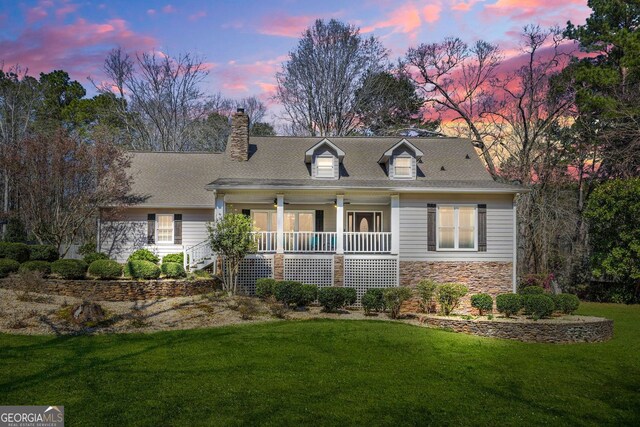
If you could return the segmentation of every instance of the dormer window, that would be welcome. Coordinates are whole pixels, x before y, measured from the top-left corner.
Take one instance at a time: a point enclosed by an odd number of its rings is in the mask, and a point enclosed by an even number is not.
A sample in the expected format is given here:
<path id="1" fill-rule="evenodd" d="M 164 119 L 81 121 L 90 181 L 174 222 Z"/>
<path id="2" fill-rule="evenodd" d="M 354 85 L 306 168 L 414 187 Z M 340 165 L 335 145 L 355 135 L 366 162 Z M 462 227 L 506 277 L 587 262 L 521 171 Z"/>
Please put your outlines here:
<path id="1" fill-rule="evenodd" d="M 396 157 L 394 163 L 394 177 L 399 178 L 413 178 L 412 163 L 412 157 Z"/>
<path id="2" fill-rule="evenodd" d="M 423 153 L 406 139 L 403 139 L 391 147 L 382 155 L 378 162 L 384 166 L 390 179 L 409 180 L 415 180 L 418 174 L 417 167 L 417 163 L 421 160 Z"/>
<path id="3" fill-rule="evenodd" d="M 325 138 L 307 150 L 305 154 L 305 162 L 309 164 L 312 177 L 318 179 L 339 179 L 340 164 L 344 157 L 345 153 L 338 147 L 329 140 Z"/>
<path id="4" fill-rule="evenodd" d="M 317 178 L 335 178 L 334 167 L 334 156 L 320 156 L 322 157 L 317 157 L 316 161 L 317 165 Z"/>

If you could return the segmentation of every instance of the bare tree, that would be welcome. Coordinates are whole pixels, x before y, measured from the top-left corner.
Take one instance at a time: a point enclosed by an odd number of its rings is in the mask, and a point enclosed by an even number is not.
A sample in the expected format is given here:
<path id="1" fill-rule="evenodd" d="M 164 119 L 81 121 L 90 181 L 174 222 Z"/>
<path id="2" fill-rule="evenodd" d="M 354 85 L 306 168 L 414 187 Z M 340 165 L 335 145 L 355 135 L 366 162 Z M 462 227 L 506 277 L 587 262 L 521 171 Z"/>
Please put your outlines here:
<path id="1" fill-rule="evenodd" d="M 275 98 L 283 105 L 286 117 L 292 124 L 288 127 L 297 133 L 301 131 L 309 135 L 347 135 L 358 126 L 356 90 L 361 87 L 367 75 L 384 70 L 387 66 L 387 52 L 375 37 L 363 38 L 356 27 L 333 20 L 326 22 L 318 20 L 305 31 L 295 51 L 291 52 L 289 60 L 283 64 L 282 69 L 276 76 L 278 86 Z"/>
<path id="2" fill-rule="evenodd" d="M 424 44 L 409 49 L 403 61 L 407 74 L 412 77 L 416 85 L 422 92 L 427 104 L 433 107 L 440 114 L 452 115 L 453 122 L 462 121 L 466 132 L 480 151 L 489 171 L 494 176 L 498 176 L 491 151 L 494 141 L 491 137 L 490 130 L 485 128 L 482 116 L 485 111 L 485 100 L 490 91 L 489 82 L 494 77 L 502 59 L 498 46 L 482 41 L 469 45 L 457 38 L 447 38 L 443 42 Z"/>
<path id="3" fill-rule="evenodd" d="M 249 118 L 249 125 L 251 129 L 255 123 L 262 122 L 266 114 L 267 109 L 264 103 L 254 96 L 250 96 L 233 102 L 237 108 L 243 108 L 245 112 Z"/>

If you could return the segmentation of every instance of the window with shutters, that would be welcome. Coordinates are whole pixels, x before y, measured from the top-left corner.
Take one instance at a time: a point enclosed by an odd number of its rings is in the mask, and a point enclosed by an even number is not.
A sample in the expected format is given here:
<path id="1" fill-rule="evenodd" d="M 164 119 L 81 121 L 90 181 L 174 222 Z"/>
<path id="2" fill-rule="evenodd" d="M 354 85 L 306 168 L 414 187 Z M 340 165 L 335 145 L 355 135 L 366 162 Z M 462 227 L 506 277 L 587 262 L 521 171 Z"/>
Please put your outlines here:
<path id="1" fill-rule="evenodd" d="M 476 206 L 455 205 L 439 205 L 437 211 L 437 230 L 436 237 L 438 250 L 465 250 L 470 251 L 477 250 L 477 210 Z"/>
<path id="2" fill-rule="evenodd" d="M 156 222 L 157 226 L 156 235 L 157 236 L 156 241 L 158 243 L 174 243 L 174 226 L 173 221 L 174 217 L 173 214 L 158 214 L 156 218 Z"/>

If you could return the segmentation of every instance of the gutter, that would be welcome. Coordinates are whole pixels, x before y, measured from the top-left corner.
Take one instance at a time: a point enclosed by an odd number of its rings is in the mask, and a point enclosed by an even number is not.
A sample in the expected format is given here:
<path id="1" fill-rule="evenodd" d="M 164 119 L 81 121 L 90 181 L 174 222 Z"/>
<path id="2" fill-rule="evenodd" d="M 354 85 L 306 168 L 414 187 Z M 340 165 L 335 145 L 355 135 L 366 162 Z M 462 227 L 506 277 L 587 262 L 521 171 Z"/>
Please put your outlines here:
<path id="1" fill-rule="evenodd" d="M 492 189 L 470 188 L 457 188 L 443 187 L 439 188 L 429 187 L 418 187 L 414 188 L 408 187 L 379 187 L 357 186 L 282 186 L 262 185 L 249 184 L 245 185 L 208 185 L 204 188 L 209 191 L 222 190 L 235 190 L 239 189 L 250 190 L 263 190 L 267 189 L 280 191 L 283 190 L 334 190 L 338 191 L 359 190 L 388 192 L 417 193 L 472 193 L 485 194 L 489 193 L 494 194 L 516 194 L 529 192 L 530 190 L 522 188 L 523 189 L 497 188 Z"/>

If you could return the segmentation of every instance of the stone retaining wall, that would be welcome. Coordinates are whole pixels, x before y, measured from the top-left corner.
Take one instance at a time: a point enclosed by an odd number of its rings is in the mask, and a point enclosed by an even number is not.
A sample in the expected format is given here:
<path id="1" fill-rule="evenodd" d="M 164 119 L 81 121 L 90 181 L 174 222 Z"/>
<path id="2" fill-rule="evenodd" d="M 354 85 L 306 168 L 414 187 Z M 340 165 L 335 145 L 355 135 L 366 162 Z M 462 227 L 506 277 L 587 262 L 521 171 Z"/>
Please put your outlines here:
<path id="1" fill-rule="evenodd" d="M 123 280 L 116 281 L 104 280 L 78 280 L 44 279 L 43 284 L 34 289 L 28 291 L 47 294 L 105 301 L 128 301 L 145 300 L 166 297 L 176 297 L 197 295 L 209 292 L 220 287 L 217 279 L 204 279 L 191 281 L 183 280 L 153 280 L 145 281 Z M 24 286 L 8 279 L 0 279 L 0 287 L 21 290 L 25 290 Z"/>
<path id="2" fill-rule="evenodd" d="M 588 320 L 571 322 L 545 322 L 544 320 L 527 322 L 513 322 L 481 320 L 470 320 L 429 316 L 418 316 L 419 322 L 432 327 L 482 336 L 517 340 L 527 342 L 554 343 L 601 342 L 607 341 L 613 337 L 613 320 L 601 318 L 588 318 Z"/>

